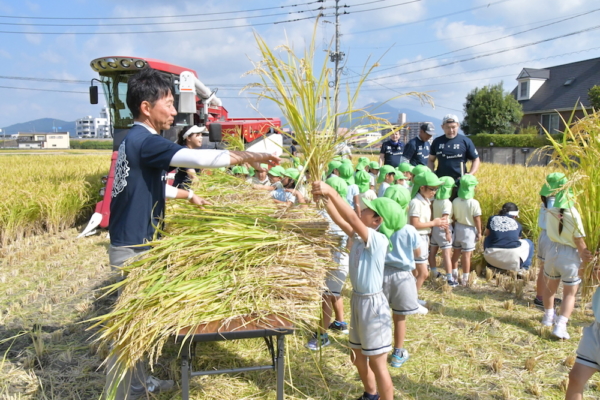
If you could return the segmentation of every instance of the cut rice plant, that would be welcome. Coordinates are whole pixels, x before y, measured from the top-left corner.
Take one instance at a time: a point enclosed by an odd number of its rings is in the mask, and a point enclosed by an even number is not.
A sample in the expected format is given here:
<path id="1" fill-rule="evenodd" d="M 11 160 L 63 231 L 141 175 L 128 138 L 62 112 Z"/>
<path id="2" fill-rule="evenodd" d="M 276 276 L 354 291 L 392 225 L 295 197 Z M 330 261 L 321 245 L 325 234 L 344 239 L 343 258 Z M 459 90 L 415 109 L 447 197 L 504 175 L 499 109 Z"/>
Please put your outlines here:
<path id="1" fill-rule="evenodd" d="M 562 141 L 557 141 L 546 130 L 546 135 L 549 139 L 554 152 L 552 160 L 553 165 L 562 170 L 570 178 L 566 188 L 572 188 L 576 201 L 576 206 L 580 212 L 586 237 L 585 242 L 587 247 L 595 256 L 594 260 L 586 265 L 583 272 L 582 295 L 584 299 L 589 300 L 594 288 L 598 285 L 594 271 L 598 266 L 599 259 L 597 255 L 600 244 L 600 168 L 598 168 L 598 160 L 600 160 L 600 111 L 590 114 L 582 107 L 584 115 L 582 119 L 574 121 L 574 111 L 569 120 L 564 122 L 566 126 Z"/>
<path id="2" fill-rule="evenodd" d="M 231 321 L 241 317 L 270 327 L 270 316 L 275 315 L 292 323 L 298 328 L 313 328 L 318 319 L 322 287 L 327 269 L 336 267 L 332 262 L 331 251 L 339 246 L 339 238 L 328 233 L 328 222 L 318 217 L 314 209 L 282 208 L 270 203 L 263 192 L 254 190 L 234 177 L 216 170 L 211 175 L 203 174 L 193 190 L 216 205 L 202 209 L 188 203 L 171 205 L 162 236 L 150 243 L 151 249 L 140 258 L 122 269 L 127 278 L 109 287 L 108 292 L 122 291 L 113 311 L 94 320 L 100 329 L 98 340 L 113 347 L 110 354 L 118 356 L 118 376 L 146 357 L 155 363 L 165 343 L 184 329 L 189 328 L 187 335 L 193 334 L 200 325 L 217 322 L 224 328 Z"/>
<path id="3" fill-rule="evenodd" d="M 340 87 L 330 87 L 330 78 L 335 71 L 328 67 L 328 59 L 325 57 L 320 66 L 316 66 L 315 54 L 317 21 L 314 26 L 312 40 L 304 52 L 303 58 L 297 55 L 291 44 L 282 45 L 272 50 L 261 36 L 255 35 L 262 59 L 254 64 L 254 68 L 246 74 L 259 76 L 260 81 L 246 86 L 243 90 L 256 89 L 259 100 L 264 99 L 274 102 L 279 108 L 295 135 L 293 137 L 303 150 L 306 167 L 312 179 L 321 179 L 324 175 L 328 164 L 336 155 L 345 142 L 351 142 L 363 134 L 351 133 L 360 128 L 376 131 L 391 129 L 389 134 L 401 128 L 392 126 L 389 122 L 363 109 L 355 108 L 355 104 L 358 99 L 361 87 L 369 75 L 379 65 L 375 63 L 369 67 L 364 66 L 354 90 L 347 87 L 345 104 L 342 111 L 335 112 L 335 94 Z M 345 121 L 349 128 L 350 135 L 340 135 L 334 131 L 336 120 Z M 414 96 L 427 103 L 433 105 L 431 97 L 423 93 L 411 92 L 403 96 Z M 357 121 L 353 120 L 357 114 L 362 116 Z M 281 51 L 282 57 L 275 53 Z M 360 124 L 368 119 L 369 123 Z"/>

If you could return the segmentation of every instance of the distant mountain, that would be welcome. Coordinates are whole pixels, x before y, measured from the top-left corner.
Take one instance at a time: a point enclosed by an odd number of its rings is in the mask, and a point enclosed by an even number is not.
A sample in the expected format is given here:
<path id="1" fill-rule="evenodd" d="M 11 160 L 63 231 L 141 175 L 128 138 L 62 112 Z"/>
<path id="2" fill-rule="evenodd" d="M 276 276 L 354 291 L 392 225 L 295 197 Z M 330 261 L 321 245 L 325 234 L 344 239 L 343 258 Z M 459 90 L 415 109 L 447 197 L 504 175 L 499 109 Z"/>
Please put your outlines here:
<path id="1" fill-rule="evenodd" d="M 56 131 L 65 132 L 69 132 L 70 137 L 76 137 L 75 121 L 70 122 L 51 118 L 44 118 L 16 124 L 2 128 L 3 134 L 8 135 L 16 134 L 20 132 L 52 132 Z"/>

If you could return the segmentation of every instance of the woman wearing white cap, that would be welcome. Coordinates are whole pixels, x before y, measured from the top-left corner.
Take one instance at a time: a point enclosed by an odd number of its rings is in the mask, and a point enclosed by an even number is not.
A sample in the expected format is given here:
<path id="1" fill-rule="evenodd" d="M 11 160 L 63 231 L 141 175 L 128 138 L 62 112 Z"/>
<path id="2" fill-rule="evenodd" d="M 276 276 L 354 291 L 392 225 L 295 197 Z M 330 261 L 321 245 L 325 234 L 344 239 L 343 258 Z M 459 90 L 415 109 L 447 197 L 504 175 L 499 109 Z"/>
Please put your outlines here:
<path id="1" fill-rule="evenodd" d="M 528 270 L 532 262 L 534 250 L 533 242 L 529 239 L 522 239 L 522 225 L 515 219 L 519 216 L 519 211 L 516 204 L 510 202 L 504 204 L 498 214 L 489 218 L 484 235 L 484 257 L 488 264 L 492 266 L 503 270 L 514 271 Z"/>
<path id="2" fill-rule="evenodd" d="M 202 133 L 209 133 L 205 126 L 192 125 L 187 129 L 182 129 L 178 135 L 177 144 L 184 146 L 190 149 L 200 149 L 202 145 Z M 184 186 L 189 184 L 196 179 L 196 174 L 201 170 L 197 169 L 178 168 L 174 179 L 173 186 L 179 188 L 184 188 Z"/>

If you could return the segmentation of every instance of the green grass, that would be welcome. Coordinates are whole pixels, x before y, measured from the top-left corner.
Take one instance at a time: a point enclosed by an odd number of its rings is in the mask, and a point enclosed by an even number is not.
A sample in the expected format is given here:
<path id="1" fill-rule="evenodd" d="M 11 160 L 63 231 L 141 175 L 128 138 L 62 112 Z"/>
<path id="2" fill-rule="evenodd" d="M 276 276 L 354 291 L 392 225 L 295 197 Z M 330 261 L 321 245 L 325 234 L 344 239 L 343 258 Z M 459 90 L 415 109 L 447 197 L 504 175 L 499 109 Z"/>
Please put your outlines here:
<path id="1" fill-rule="evenodd" d="M 560 399 L 564 397 L 564 385 L 583 327 L 592 321 L 591 310 L 576 310 L 569 325 L 571 341 L 561 342 L 549 338 L 548 331 L 540 329 L 541 312 L 531 306 L 534 282 L 528 281 L 522 300 L 516 297 L 510 277 L 503 277 L 486 282 L 483 277 L 471 288 L 458 288 L 450 291 L 432 282 L 426 282 L 422 297 L 429 301 L 430 315 L 409 317 L 406 347 L 412 357 L 401 369 L 390 368 L 398 399 Z M 97 288 L 104 286 L 110 277 L 107 253 L 108 240 L 103 235 L 76 240 L 77 230 L 71 229 L 56 235 L 48 234 L 20 240 L 2 250 L 0 269 L 0 338 L 0 399 L 96 399 L 104 386 L 104 375 L 100 365 L 108 349 L 96 347 L 88 338 L 94 333 L 84 330 L 90 325 L 80 322 L 106 311 L 114 298 L 98 300 Z M 358 397 L 361 391 L 360 381 L 351 363 L 346 335 L 333 335 L 333 343 L 319 355 L 304 348 L 306 331 L 287 338 L 286 369 L 286 399 L 344 399 Z M 251 373 L 192 378 L 191 399 L 275 399 L 275 376 L 273 372 Z M 199 369 L 229 368 L 270 362 L 263 340 L 246 340 L 198 345 L 195 367 Z M 167 346 L 155 369 L 156 376 L 180 380 L 176 346 Z M 40 324 L 44 351 L 38 355 L 32 341 L 34 324 Z M 585 398 L 598 398 L 598 378 L 593 377 Z M 159 399 L 179 399 L 181 393 L 177 390 Z M 527 359 L 536 359 L 532 369 L 526 369 Z M 349 287 L 344 292 L 347 317 Z M 15 340 L 4 340 L 20 334 Z"/>

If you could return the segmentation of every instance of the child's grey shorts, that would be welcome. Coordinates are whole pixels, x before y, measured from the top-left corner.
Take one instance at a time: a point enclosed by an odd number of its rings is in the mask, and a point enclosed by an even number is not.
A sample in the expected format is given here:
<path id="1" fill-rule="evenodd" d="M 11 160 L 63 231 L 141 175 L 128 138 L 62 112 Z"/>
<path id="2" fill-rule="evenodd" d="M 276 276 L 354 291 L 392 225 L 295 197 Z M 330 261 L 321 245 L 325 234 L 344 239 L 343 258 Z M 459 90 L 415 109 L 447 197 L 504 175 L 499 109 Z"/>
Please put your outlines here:
<path id="1" fill-rule="evenodd" d="M 584 328 L 582 336 L 576 353 L 577 355 L 576 362 L 595 369 L 600 370 L 600 324 L 595 320 L 590 326 Z"/>
<path id="2" fill-rule="evenodd" d="M 419 247 L 420 251 L 420 257 L 415 257 L 415 263 L 420 264 L 426 263 L 428 262 L 429 252 L 429 235 L 425 234 L 421 234 L 420 237 L 420 243 Z"/>
<path id="3" fill-rule="evenodd" d="M 440 227 L 433 227 L 432 230 L 430 246 L 436 246 L 440 249 L 448 249 L 452 248 L 452 241 L 446 241 L 446 231 Z"/>
<path id="4" fill-rule="evenodd" d="M 545 255 L 544 272 L 545 276 L 551 279 L 561 279 L 563 284 L 567 286 L 573 286 L 581 283 L 581 279 L 579 276 L 579 268 L 581 264 L 581 260 L 576 249 L 570 246 L 553 242 L 552 241 L 552 246 L 548 248 Z"/>
<path id="5" fill-rule="evenodd" d="M 456 222 L 454 229 L 454 234 L 453 249 L 462 249 L 462 251 L 467 252 L 475 250 L 477 230 L 475 227 L 466 225 Z"/>
<path id="6" fill-rule="evenodd" d="M 373 356 L 386 353 L 392 350 L 392 321 L 388 302 L 382 290 L 380 292 L 372 294 L 360 294 L 353 292 L 351 299 L 351 315 L 349 335 L 349 346 L 354 349 L 361 349 L 362 354 L 366 356 Z"/>
<path id="7" fill-rule="evenodd" d="M 383 287 L 383 292 L 387 299 L 394 314 L 401 315 L 409 315 L 416 314 L 419 308 L 416 280 L 411 271 L 404 271 L 391 266 L 385 266 L 384 270 Z"/>
<path id="8" fill-rule="evenodd" d="M 548 237 L 545 229 L 541 231 L 538 239 L 537 254 L 538 259 L 545 261 L 547 250 L 552 247 L 552 242 L 549 237 Z"/>
<path id="9" fill-rule="evenodd" d="M 348 269 L 337 269 L 327 271 L 325 282 L 327 288 L 324 294 L 327 295 L 333 295 L 337 297 L 341 296 L 343 286 L 345 282 L 348 273 Z"/>

